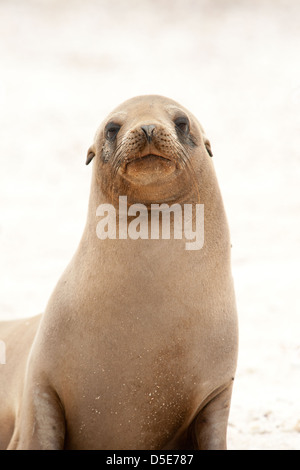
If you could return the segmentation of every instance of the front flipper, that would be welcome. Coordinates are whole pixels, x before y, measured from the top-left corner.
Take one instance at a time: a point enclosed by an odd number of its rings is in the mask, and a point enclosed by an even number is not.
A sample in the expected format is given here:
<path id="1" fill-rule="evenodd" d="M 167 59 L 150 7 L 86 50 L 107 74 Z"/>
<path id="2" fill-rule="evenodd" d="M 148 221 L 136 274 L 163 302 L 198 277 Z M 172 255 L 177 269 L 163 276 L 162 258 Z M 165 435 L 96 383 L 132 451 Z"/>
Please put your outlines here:
<path id="1" fill-rule="evenodd" d="M 65 419 L 62 405 L 56 392 L 49 386 L 45 387 L 37 385 L 31 388 L 22 401 L 22 405 L 17 418 L 14 432 L 7 450 L 62 450 L 64 447 L 65 433 Z"/>
<path id="2" fill-rule="evenodd" d="M 193 441 L 193 447 L 198 450 L 227 450 L 227 435 L 228 419 L 230 408 L 232 389 L 232 380 L 229 385 L 221 390 L 209 400 L 205 406 L 199 412 L 191 426 L 191 437 Z"/>

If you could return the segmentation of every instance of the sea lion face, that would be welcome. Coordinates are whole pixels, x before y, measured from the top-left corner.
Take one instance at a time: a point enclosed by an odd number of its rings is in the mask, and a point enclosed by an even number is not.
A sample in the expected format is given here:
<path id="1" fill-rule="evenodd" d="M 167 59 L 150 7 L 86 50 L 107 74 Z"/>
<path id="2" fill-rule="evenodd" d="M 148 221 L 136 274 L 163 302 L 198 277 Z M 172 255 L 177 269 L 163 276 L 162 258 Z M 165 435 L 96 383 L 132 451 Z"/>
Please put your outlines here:
<path id="1" fill-rule="evenodd" d="M 147 95 L 130 99 L 114 110 L 101 125 L 96 135 L 95 141 L 88 151 L 87 164 L 96 156 L 96 162 L 97 180 L 103 192 L 112 203 L 121 195 L 126 195 L 130 203 L 137 202 L 148 204 L 155 202 L 179 202 L 188 201 L 191 194 L 197 192 L 197 175 L 203 159 L 207 159 L 212 156 L 209 142 L 206 138 L 200 125 L 190 113 L 175 101 L 157 95 Z"/>

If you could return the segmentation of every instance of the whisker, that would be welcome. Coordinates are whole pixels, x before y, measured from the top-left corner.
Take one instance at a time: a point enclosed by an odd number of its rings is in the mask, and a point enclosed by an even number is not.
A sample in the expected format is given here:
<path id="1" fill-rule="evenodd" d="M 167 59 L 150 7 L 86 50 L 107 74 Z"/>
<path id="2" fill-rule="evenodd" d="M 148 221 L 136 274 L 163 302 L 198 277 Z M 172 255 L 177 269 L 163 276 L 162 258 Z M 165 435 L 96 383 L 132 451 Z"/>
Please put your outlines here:
<path id="1" fill-rule="evenodd" d="M 172 152 L 168 155 L 173 159 L 183 168 L 185 168 L 188 173 L 191 180 L 191 184 L 196 194 L 196 198 L 198 203 L 200 203 L 200 190 L 195 171 L 191 163 L 190 149 L 186 148 L 170 133 L 168 135 L 169 145 L 172 149 Z M 110 162 L 111 166 L 112 177 L 112 181 L 114 181 L 120 168 L 128 159 L 130 154 L 135 153 L 137 158 L 140 154 L 140 149 L 138 148 L 134 149 L 128 146 L 125 136 L 118 144 L 113 154 Z M 111 192 L 113 193 L 114 189 L 114 185 L 112 185 Z M 156 147 L 159 149 L 159 146 Z"/>
<path id="2" fill-rule="evenodd" d="M 199 204 L 200 202 L 200 192 L 199 185 L 198 183 L 196 174 L 190 160 L 190 155 L 188 151 L 183 147 L 174 139 L 173 143 L 176 149 L 178 149 L 176 156 L 181 164 L 185 167 L 186 167 L 189 173 L 193 183 L 193 186 L 195 190 L 197 195 L 197 200 Z"/>

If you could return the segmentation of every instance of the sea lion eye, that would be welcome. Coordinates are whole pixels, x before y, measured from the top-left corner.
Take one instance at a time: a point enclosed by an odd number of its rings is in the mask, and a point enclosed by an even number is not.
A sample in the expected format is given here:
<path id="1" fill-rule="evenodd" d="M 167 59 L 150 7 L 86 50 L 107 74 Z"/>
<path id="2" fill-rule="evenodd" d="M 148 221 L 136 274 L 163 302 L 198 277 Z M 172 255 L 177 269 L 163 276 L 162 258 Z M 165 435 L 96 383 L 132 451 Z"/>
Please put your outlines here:
<path id="1" fill-rule="evenodd" d="M 105 134 L 106 138 L 110 141 L 114 141 L 118 132 L 119 131 L 121 126 L 120 125 L 113 122 L 111 122 L 107 124 L 105 130 Z"/>
<path id="2" fill-rule="evenodd" d="M 189 120 L 184 116 L 180 117 L 178 117 L 174 122 L 177 130 L 178 130 L 184 134 L 188 135 L 190 127 L 189 124 Z"/>

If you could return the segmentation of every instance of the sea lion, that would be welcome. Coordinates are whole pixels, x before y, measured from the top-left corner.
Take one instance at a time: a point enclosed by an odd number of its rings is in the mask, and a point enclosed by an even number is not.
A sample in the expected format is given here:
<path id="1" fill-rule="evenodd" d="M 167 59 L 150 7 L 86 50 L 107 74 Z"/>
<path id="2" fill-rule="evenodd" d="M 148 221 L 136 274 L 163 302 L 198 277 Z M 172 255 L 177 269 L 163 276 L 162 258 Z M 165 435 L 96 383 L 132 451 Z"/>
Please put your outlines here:
<path id="1" fill-rule="evenodd" d="M 162 96 L 148 95 L 130 99 L 114 110 L 101 125 L 87 154 L 87 164 L 94 160 L 87 221 L 78 249 L 55 288 L 43 316 L 0 326 L 0 337 L 7 345 L 7 363 L 1 366 L 0 415 L 2 449 L 98 449 L 120 450 L 141 449 L 225 449 L 229 409 L 237 359 L 238 337 L 236 305 L 231 271 L 229 230 L 213 165 L 210 143 L 196 118 L 178 103 Z M 127 207 L 146 207 L 148 212 L 153 204 L 175 205 L 179 208 L 204 205 L 204 242 L 200 249 L 186 249 L 186 240 L 176 236 L 170 229 L 170 239 L 143 237 L 130 238 L 124 231 L 119 218 L 113 230 L 115 237 L 106 237 L 104 227 L 97 231 L 100 209 L 113 207 L 117 215 L 119 196 L 125 197 Z M 125 229 L 135 219 L 128 210 Z M 175 224 L 175 215 L 170 220 L 171 229 Z"/>

